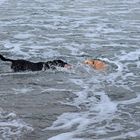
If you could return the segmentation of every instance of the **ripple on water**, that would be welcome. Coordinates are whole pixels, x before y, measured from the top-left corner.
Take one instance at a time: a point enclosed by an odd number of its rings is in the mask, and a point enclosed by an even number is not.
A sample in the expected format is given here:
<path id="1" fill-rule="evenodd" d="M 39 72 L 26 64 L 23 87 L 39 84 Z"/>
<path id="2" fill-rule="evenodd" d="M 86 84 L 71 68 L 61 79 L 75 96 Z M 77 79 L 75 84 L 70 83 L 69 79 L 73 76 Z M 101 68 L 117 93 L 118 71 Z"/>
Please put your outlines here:
<path id="1" fill-rule="evenodd" d="M 0 134 L 2 139 L 6 139 L 8 140 L 13 139 L 17 139 L 23 135 L 29 133 L 33 131 L 33 128 L 22 120 L 23 119 L 18 118 L 16 114 L 12 112 L 10 113 L 3 111 L 4 110 L 0 108 Z"/>
<path id="2" fill-rule="evenodd" d="M 23 1 L 14 0 L 14 4 L 7 2 L 7 6 L 3 8 L 0 8 L 0 28 L 2 33 L 0 33 L 0 48 L 2 53 L 7 54 L 8 57 L 17 58 L 31 59 L 35 61 L 61 57 L 75 64 L 72 71 L 58 70 L 62 71 L 61 76 L 53 73 L 53 77 L 51 73 L 47 72 L 41 78 L 31 74 L 31 79 L 24 75 L 25 74 L 2 73 L 5 69 L 1 68 L 1 78 L 4 83 L 0 84 L 2 93 L 10 94 L 14 92 L 16 94 L 26 94 L 34 92 L 36 90 L 35 94 L 49 92 L 53 91 L 53 93 L 68 91 L 77 96 L 71 100 L 66 101 L 61 103 L 74 106 L 78 108 L 77 112 L 66 112 L 59 116 L 49 128 L 45 128 L 43 132 L 48 134 L 48 131 L 59 131 L 59 134 L 49 139 L 50 140 L 77 140 L 94 139 L 103 140 L 128 139 L 140 137 L 140 121 L 139 117 L 140 113 L 139 92 L 139 69 L 140 65 L 139 58 L 140 51 L 139 46 L 139 32 L 140 26 L 139 17 L 140 5 L 139 0 L 99 0 L 82 0 L 84 1 L 76 0 L 61 0 L 57 1 L 47 0 L 36 0 L 32 2 L 28 0 L 21 0 Z M 29 125 L 20 120 L 16 115 L 9 115 L 12 113 L 1 113 L 0 132 L 4 138 L 28 132 L 33 129 Z M 109 68 L 107 72 L 101 73 L 94 70 L 89 67 L 85 67 L 81 62 L 88 58 L 100 58 L 108 62 Z M 10 87 L 5 87 L 7 82 L 11 83 L 13 86 L 12 91 Z M 21 86 L 25 83 L 32 86 Z M 21 83 L 21 85 L 17 87 L 16 83 Z M 23 76 L 22 83 L 19 79 Z M 16 85 L 12 84 L 15 79 Z M 9 80 L 8 76 L 12 79 Z M 7 67 L 2 64 L 2 66 Z M 3 79 L 4 76 L 6 80 Z"/>

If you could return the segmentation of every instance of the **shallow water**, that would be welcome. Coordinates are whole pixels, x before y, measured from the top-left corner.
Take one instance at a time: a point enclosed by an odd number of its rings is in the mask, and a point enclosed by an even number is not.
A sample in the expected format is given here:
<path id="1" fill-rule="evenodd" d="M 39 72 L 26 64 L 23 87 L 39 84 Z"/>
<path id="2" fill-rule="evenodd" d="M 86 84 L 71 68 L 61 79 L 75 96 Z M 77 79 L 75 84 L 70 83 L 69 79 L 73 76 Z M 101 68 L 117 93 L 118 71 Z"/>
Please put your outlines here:
<path id="1" fill-rule="evenodd" d="M 47 0 L 7 0 L 0 3 L 0 53 L 15 59 L 22 58 L 33 61 L 45 61 L 60 58 L 74 65 L 72 70 L 59 69 L 58 71 L 34 72 L 13 73 L 10 69 L 9 63 L 0 62 L 0 115 L 0 138 L 8 140 L 17 139 L 36 140 L 34 139 L 45 140 L 91 140 L 95 139 L 100 140 L 117 140 L 140 139 L 140 83 L 140 41 L 140 4 L 139 0 L 81 0 L 61 0 L 57 1 Z M 99 58 L 106 61 L 109 65 L 109 69 L 104 72 L 98 72 L 81 63 L 88 58 Z"/>

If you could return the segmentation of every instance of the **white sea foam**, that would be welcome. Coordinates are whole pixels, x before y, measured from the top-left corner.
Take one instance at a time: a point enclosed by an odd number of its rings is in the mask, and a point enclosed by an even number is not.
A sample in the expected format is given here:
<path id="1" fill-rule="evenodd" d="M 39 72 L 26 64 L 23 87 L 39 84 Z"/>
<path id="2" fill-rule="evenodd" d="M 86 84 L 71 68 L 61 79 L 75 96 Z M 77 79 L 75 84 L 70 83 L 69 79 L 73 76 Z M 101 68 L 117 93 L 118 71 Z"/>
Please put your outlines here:
<path id="1" fill-rule="evenodd" d="M 14 36 L 14 38 L 19 39 L 28 39 L 32 37 L 32 35 L 25 33 L 21 33 L 23 34 L 18 34 Z"/>
<path id="2" fill-rule="evenodd" d="M 19 88 L 12 88 L 12 89 L 14 92 L 14 94 L 25 94 L 32 91 L 34 89 L 30 88 L 25 87 L 21 88 L 17 89 Z"/>
<path id="3" fill-rule="evenodd" d="M 72 138 L 72 135 L 68 133 L 64 133 L 66 134 L 61 134 L 58 136 L 53 137 L 47 140 L 84 140 L 86 139 L 78 138 Z M 86 140 L 88 140 L 87 138 Z"/>
<path id="4" fill-rule="evenodd" d="M 132 51 L 128 53 L 127 52 L 123 52 L 123 55 L 122 56 L 118 56 L 118 58 L 121 62 L 122 61 L 128 60 L 126 61 L 133 60 L 139 60 L 140 54 L 140 49 L 136 49 L 135 51 Z"/>
<path id="5" fill-rule="evenodd" d="M 129 78 L 138 79 L 137 72 L 131 71 L 128 64 L 137 64 L 136 68 L 140 68 L 140 61 L 139 63 L 140 51 L 138 42 L 139 36 L 139 20 L 137 14 L 135 15 L 139 10 L 139 0 L 128 1 L 126 0 L 120 1 L 116 0 L 112 1 L 110 0 L 106 1 L 84 0 L 68 1 L 69 3 L 65 9 L 67 2 L 61 1 L 55 1 L 53 2 L 49 0 L 47 10 L 43 13 L 42 6 L 37 12 L 42 14 L 37 17 L 33 18 L 30 23 L 23 22 L 22 19 L 29 18 L 25 16 L 20 16 L 20 21 L 5 21 L 5 26 L 14 25 L 21 22 L 20 28 L 26 26 L 33 27 L 33 31 L 32 29 L 24 33 L 19 33 L 12 37 L 19 43 L 8 41 L 3 42 L 4 50 L 9 51 L 15 54 L 22 55 L 25 57 L 29 57 L 31 55 L 36 57 L 39 55 L 43 58 L 52 58 L 60 56 L 66 56 L 70 58 L 73 57 L 74 62 L 77 61 L 81 63 L 85 57 L 91 57 L 93 53 L 98 55 L 102 54 L 108 58 L 100 58 L 107 62 L 110 66 L 109 72 L 100 74 L 87 66 L 79 65 L 72 71 L 68 82 L 72 83 L 78 87 L 76 90 L 72 88 L 67 89 L 63 88 L 52 88 L 44 89 L 44 86 L 42 92 L 49 91 L 61 91 L 63 92 L 67 90 L 76 95 L 76 97 L 71 101 L 69 100 L 62 104 L 72 105 L 78 108 L 79 111 L 75 112 L 70 112 L 64 113 L 58 117 L 56 121 L 48 128 L 44 129 L 45 131 L 50 130 L 62 130 L 62 133 L 49 139 L 50 140 L 87 140 L 86 137 L 92 136 L 99 140 L 98 136 L 104 137 L 101 140 L 111 140 L 135 137 L 139 136 L 140 130 L 126 132 L 127 126 L 125 126 L 125 120 L 128 125 L 130 120 L 122 113 L 126 113 L 120 106 L 125 106 L 137 103 L 139 103 L 140 97 L 132 88 L 134 84 L 136 87 L 135 82 L 139 83 L 139 81 L 128 80 Z M 122 87 L 132 94 L 136 94 L 137 97 L 126 100 L 117 101 L 117 92 L 112 93 L 110 88 Z M 25 94 L 31 90 L 25 87 L 20 89 L 12 89 L 15 94 L 21 93 Z M 43 0 L 35 0 L 41 4 L 36 6 L 44 5 L 47 1 Z M 42 29 L 45 29 L 48 35 L 44 37 Z M 36 35 L 44 40 L 36 41 Z M 10 126 L 14 125 L 18 129 L 18 125 L 11 122 Z M 44 22 L 44 17 L 48 17 L 52 17 L 47 19 L 47 22 Z M 36 34 L 28 34 L 28 32 L 32 33 L 36 31 L 40 32 Z M 132 122 L 136 123 L 135 118 L 131 117 Z M 113 102 L 110 97 L 115 95 Z M 137 111 L 132 109 L 131 113 Z M 135 44 L 131 48 L 131 43 Z M 66 71 L 63 69 L 58 69 L 61 71 Z M 32 10 L 37 7 L 31 7 Z M 75 78 L 73 75 L 79 75 Z M 40 18 L 44 15 L 43 20 Z M 0 25 L 4 25 L 2 21 Z M 113 69 L 113 65 L 117 66 Z M 139 128 L 139 124 L 135 126 Z M 108 52 L 106 55 L 104 51 Z M 19 122 L 19 124 L 25 124 L 20 122 Z M 132 123 L 128 126 L 131 127 Z M 23 40 L 29 40 L 26 42 Z M 130 107 L 126 109 L 130 110 Z M 128 111 L 129 116 L 131 115 Z"/>
<path id="6" fill-rule="evenodd" d="M 16 114 L 14 113 L 8 113 L 4 111 L 3 110 L 2 108 L 0 111 L 0 134 L 4 140 L 5 139 L 12 138 L 12 137 L 14 138 L 18 138 L 22 135 L 26 133 L 30 133 L 29 132 L 33 131 L 33 128 L 22 120 L 18 118 Z"/>
<path id="7" fill-rule="evenodd" d="M 121 138 L 127 139 L 131 138 L 132 140 L 134 138 L 135 140 L 135 137 L 139 137 L 140 135 L 140 129 L 137 129 L 139 130 L 129 132 L 123 133 L 118 136 L 114 136 L 110 138 L 104 139 L 105 138 L 101 139 L 98 140 L 110 140 L 123 139 Z"/>
<path id="8" fill-rule="evenodd" d="M 94 73 L 94 77 L 88 77 L 88 73 L 86 79 L 70 79 L 71 82 L 81 87 L 81 91 L 73 91 L 73 92 L 77 97 L 72 101 L 65 104 L 70 105 L 72 105 L 81 109 L 80 105 L 81 106 L 85 106 L 86 110 L 87 111 L 81 111 L 77 113 L 65 113 L 59 116 L 56 121 L 55 121 L 51 127 L 44 129 L 45 130 L 70 130 L 74 127 L 76 129 L 66 133 L 58 134 L 58 135 L 51 138 L 48 140 L 62 139 L 66 139 L 71 140 L 76 139 L 78 134 L 82 134 L 83 131 L 88 131 L 90 134 L 89 126 L 92 126 L 93 131 L 95 131 L 95 134 L 100 135 L 104 135 L 108 133 L 110 131 L 119 131 L 123 130 L 123 126 L 122 125 L 118 123 L 110 125 L 109 126 L 110 122 L 117 117 L 118 105 L 122 104 L 123 105 L 127 105 L 139 102 L 139 96 L 138 94 L 136 98 L 124 101 L 112 101 L 104 90 L 100 92 L 98 90 L 104 89 L 103 80 L 107 81 L 110 85 L 115 86 L 118 81 L 119 81 L 119 87 L 121 83 L 123 87 L 131 91 L 133 90 L 127 85 L 123 85 L 123 82 L 129 77 L 134 76 L 133 73 L 134 72 L 126 73 L 125 72 L 126 69 L 123 69 L 127 66 L 121 61 L 127 60 L 131 61 L 136 60 L 137 62 L 139 55 L 139 50 L 136 51 L 128 53 L 123 53 L 118 56 L 116 56 L 117 60 L 113 61 L 106 58 L 102 59 L 105 60 L 109 64 L 113 64 L 117 66 L 116 69 L 109 74 L 102 76 L 104 75 L 98 73 Z M 137 136 L 138 130 L 136 134 L 135 132 L 126 133 L 123 135 L 112 137 L 112 139 L 118 138 L 122 138 Z M 106 125 L 101 127 L 96 127 L 95 123 L 96 124 L 99 124 L 104 121 L 108 121 Z M 120 81 L 119 80 L 115 80 L 119 78 L 117 77 L 121 77 Z M 112 129 L 113 130 L 107 130 L 108 127 Z M 91 75 L 92 71 L 87 72 Z M 83 139 L 85 140 L 87 138 L 80 138 L 78 139 Z M 87 71 L 86 67 L 83 69 Z M 91 134 L 93 133 L 92 131 Z"/>
<path id="9" fill-rule="evenodd" d="M 4 4 L 7 0 L 0 0 L 0 5 Z"/>
<path id="10" fill-rule="evenodd" d="M 102 121 L 107 120 L 113 116 L 117 110 L 117 103 L 111 101 L 107 95 L 103 92 L 95 92 L 95 89 L 97 89 L 101 86 L 99 85 L 98 87 L 94 88 L 94 86 L 91 86 L 89 89 L 89 83 L 94 81 L 95 80 L 91 78 L 89 81 L 84 81 L 75 79 L 71 79 L 74 83 L 80 86 L 85 89 L 82 91 L 73 92 L 78 96 L 71 102 L 68 103 L 71 105 L 73 105 L 79 107 L 81 105 L 85 106 L 88 111 L 83 111 L 76 113 L 65 113 L 58 117 L 56 121 L 54 122 L 52 126 L 45 129 L 43 130 L 58 130 L 62 129 L 63 130 L 67 130 L 72 129 L 75 125 L 75 131 L 71 131 L 70 133 L 64 133 L 51 138 L 49 139 L 51 140 L 60 139 L 64 139 L 66 138 L 70 140 L 77 140 L 79 139 L 84 140 L 81 138 L 76 138 L 76 135 L 82 133 L 82 131 L 86 131 L 91 124 L 102 122 Z M 97 131 L 96 129 L 96 132 L 100 133 L 100 134 L 104 132 L 105 134 L 105 130 L 103 129 Z M 99 96 L 100 99 L 97 99 L 96 96 Z M 91 118 L 91 116 L 92 115 L 95 117 Z M 87 82 L 87 84 L 83 83 L 86 82 Z M 90 97 L 89 95 L 90 92 Z"/>
<path id="11" fill-rule="evenodd" d="M 113 85 L 116 85 L 117 83 L 122 84 L 124 88 L 131 90 L 127 85 L 124 85 L 124 82 L 127 81 L 128 76 L 129 77 L 136 77 L 133 72 L 129 72 L 129 66 L 128 66 L 129 64 L 133 64 L 137 65 L 138 69 L 140 64 L 139 59 L 140 49 L 136 49 L 135 51 L 132 51 L 128 53 L 124 52 L 126 51 L 121 51 L 120 55 L 114 55 L 116 56 L 116 60 L 114 61 L 112 61 L 108 59 L 102 59 L 110 63 L 110 64 L 114 64 L 113 63 L 117 66 L 117 70 L 116 68 L 117 71 L 115 71 L 106 76 L 107 79 L 106 80 Z M 118 80 L 118 77 L 122 77 L 120 78 Z M 131 62 L 132 60 L 132 63 Z"/>
<path id="12" fill-rule="evenodd" d="M 73 138 L 73 133 L 64 133 L 57 136 L 54 136 L 54 137 L 47 139 L 50 140 L 85 140 L 81 138 Z"/>
<path id="13" fill-rule="evenodd" d="M 18 55 L 22 55 L 28 57 L 29 57 L 28 53 L 22 51 L 21 49 L 21 47 L 22 49 L 21 44 L 16 43 L 12 43 L 8 40 L 7 39 L 4 43 L 4 47 L 6 48 L 12 52 Z"/>

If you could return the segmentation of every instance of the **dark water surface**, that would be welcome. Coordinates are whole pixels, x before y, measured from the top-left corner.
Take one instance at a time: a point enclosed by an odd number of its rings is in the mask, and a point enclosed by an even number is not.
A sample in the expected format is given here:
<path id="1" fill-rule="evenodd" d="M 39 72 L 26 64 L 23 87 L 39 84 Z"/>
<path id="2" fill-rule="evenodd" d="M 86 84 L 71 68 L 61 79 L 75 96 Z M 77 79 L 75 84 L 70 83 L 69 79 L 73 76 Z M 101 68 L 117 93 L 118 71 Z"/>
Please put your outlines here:
<path id="1" fill-rule="evenodd" d="M 74 65 L 72 70 L 60 69 L 57 71 L 33 72 L 13 73 L 10 69 L 10 63 L 0 62 L 0 139 L 9 140 L 91 140 L 95 139 L 100 140 L 140 140 L 140 0 L 60 0 L 56 1 L 52 0 L 7 0 L 0 3 L 0 53 L 8 57 L 16 59 L 27 59 L 35 62 L 51 60 L 57 58 L 62 59 Z M 104 72 L 98 72 L 81 63 L 88 58 L 99 58 L 105 60 L 109 65 L 109 69 Z"/>

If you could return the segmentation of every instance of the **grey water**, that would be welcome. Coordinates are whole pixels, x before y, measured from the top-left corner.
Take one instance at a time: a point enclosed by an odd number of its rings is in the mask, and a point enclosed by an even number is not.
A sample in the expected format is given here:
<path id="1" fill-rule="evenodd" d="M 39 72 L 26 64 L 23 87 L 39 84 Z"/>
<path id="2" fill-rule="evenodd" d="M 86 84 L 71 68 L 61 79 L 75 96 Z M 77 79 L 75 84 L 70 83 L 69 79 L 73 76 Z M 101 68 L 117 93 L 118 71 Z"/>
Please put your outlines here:
<path id="1" fill-rule="evenodd" d="M 65 69 L 59 69 L 55 71 L 27 72 L 13 73 L 10 68 L 10 63 L 0 61 L 0 139 L 5 140 L 94 140 L 139 140 L 140 138 L 140 0 L 47 0 L 4 0 L 0 2 L 0 53 L 7 57 L 15 59 L 24 59 L 36 62 L 39 61 L 46 61 L 54 59 L 61 59 L 73 65 L 73 68 L 69 70 Z M 90 58 L 98 58 L 104 60 L 108 65 L 108 69 L 103 72 L 99 72 L 84 64 L 83 61 Z"/>

